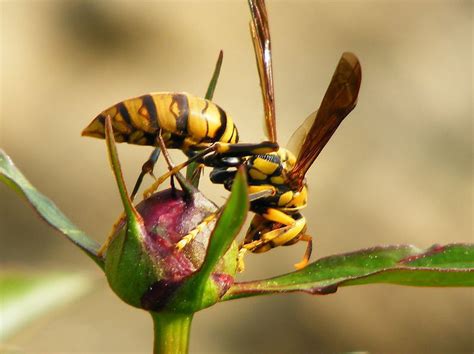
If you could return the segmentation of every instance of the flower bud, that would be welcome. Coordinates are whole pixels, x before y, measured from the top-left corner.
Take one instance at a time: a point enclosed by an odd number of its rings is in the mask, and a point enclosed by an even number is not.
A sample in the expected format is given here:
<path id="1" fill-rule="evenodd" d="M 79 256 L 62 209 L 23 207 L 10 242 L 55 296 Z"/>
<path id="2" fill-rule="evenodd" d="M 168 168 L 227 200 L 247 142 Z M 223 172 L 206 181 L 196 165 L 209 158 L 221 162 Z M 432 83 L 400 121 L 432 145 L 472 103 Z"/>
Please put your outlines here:
<path id="1" fill-rule="evenodd" d="M 169 189 L 157 193 L 139 203 L 135 208 L 141 217 L 127 221 L 124 217 L 116 224 L 114 235 L 106 251 L 105 260 L 105 270 L 110 286 L 121 299 L 130 305 L 150 311 L 180 311 L 180 305 L 174 301 L 173 309 L 167 308 L 177 290 L 200 268 L 206 255 L 206 251 L 212 231 L 218 218 L 213 216 L 217 211 L 217 207 L 199 192 L 190 195 L 175 189 Z M 225 255 L 220 261 L 209 280 L 211 286 L 206 286 L 208 294 L 203 294 L 208 300 L 206 306 L 218 301 L 232 284 L 236 270 L 236 260 L 237 248 L 234 242 Z M 194 239 L 181 250 L 175 245 L 199 225 L 198 232 Z M 206 218 L 211 220 L 203 222 Z"/>

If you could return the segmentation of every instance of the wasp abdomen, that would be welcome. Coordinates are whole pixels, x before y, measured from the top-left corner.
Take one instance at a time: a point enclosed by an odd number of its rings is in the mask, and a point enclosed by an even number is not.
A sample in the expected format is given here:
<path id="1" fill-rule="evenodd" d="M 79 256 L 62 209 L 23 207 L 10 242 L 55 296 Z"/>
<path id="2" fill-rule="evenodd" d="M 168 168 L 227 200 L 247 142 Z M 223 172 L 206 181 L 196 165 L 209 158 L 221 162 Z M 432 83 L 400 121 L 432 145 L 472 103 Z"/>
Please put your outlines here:
<path id="1" fill-rule="evenodd" d="M 156 135 L 160 130 L 166 138 L 168 146 L 184 149 L 195 146 L 205 146 L 213 142 L 219 142 L 234 143 L 238 142 L 238 132 L 230 116 L 216 104 L 208 100 L 185 93 L 152 93 L 120 102 L 100 113 L 83 132 L 82 135 L 100 138 L 105 138 L 104 120 L 107 115 L 111 117 L 115 135 L 117 141 L 140 145 L 156 145 Z"/>

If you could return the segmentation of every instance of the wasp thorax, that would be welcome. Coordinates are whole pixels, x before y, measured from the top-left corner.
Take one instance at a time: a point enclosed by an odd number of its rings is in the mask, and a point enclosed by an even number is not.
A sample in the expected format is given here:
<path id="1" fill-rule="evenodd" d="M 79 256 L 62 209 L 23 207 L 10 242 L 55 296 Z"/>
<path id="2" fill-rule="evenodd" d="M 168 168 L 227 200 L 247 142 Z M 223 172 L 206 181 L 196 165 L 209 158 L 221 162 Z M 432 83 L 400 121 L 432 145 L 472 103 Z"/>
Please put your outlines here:
<path id="1" fill-rule="evenodd" d="M 278 154 L 280 158 L 280 160 L 283 166 L 285 171 L 288 172 L 292 170 L 295 165 L 296 161 L 296 158 L 292 152 L 285 148 L 281 147 L 278 151 Z"/>
<path id="2" fill-rule="evenodd" d="M 144 221 L 138 225 L 126 225 L 125 219 L 116 226 L 115 234 L 106 251 L 106 273 L 110 285 L 120 298 L 133 306 L 154 311 L 165 310 L 173 296 L 187 278 L 199 269 L 205 257 L 209 239 L 216 222 L 215 214 L 217 207 L 200 193 L 188 195 L 178 190 L 169 189 L 157 193 L 138 204 L 136 208 Z M 235 272 L 235 258 L 236 250 L 234 246 L 221 261 L 212 279 L 219 290 L 218 294 L 223 294 L 232 283 Z M 182 243 L 183 238 L 189 237 L 191 233 L 193 237 L 186 243 Z"/>

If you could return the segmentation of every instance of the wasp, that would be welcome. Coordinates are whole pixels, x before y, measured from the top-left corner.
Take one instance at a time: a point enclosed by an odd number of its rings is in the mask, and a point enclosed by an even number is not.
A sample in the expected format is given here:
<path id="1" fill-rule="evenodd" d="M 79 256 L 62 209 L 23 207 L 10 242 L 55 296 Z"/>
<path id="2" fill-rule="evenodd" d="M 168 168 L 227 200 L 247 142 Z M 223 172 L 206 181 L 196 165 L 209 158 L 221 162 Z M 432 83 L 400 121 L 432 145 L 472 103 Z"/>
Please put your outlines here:
<path id="1" fill-rule="evenodd" d="M 247 252 L 262 253 L 278 246 L 288 246 L 304 240 L 308 244 L 302 260 L 294 266 L 298 269 L 305 267 L 310 259 L 312 248 L 312 237 L 306 233 L 306 220 L 300 211 L 307 206 L 307 186 L 305 178 L 306 173 L 343 120 L 355 108 L 361 82 L 361 67 L 356 55 L 345 51 L 340 59 L 318 110 L 311 114 L 292 136 L 289 143 L 290 149 L 279 147 L 276 151 L 260 154 L 249 154 L 240 160 L 247 172 L 248 180 L 248 191 L 251 196 L 267 192 L 267 196 L 252 199 L 250 208 L 255 215 L 240 247 L 238 265 L 241 271 L 244 267 L 243 258 Z M 277 143 L 274 91 L 272 68 L 271 41 L 267 13 L 264 0 L 248 0 L 251 16 L 250 29 L 259 75 L 267 136 L 270 142 Z M 214 168 L 210 174 L 211 182 L 224 185 L 229 191 L 237 170 L 229 165 Z"/>
<path id="2" fill-rule="evenodd" d="M 145 193 L 145 197 L 153 192 L 164 180 L 195 160 L 214 169 L 210 173 L 211 181 L 230 189 L 239 165 L 247 170 L 251 209 L 255 215 L 240 247 L 238 262 L 241 271 L 244 267 L 243 257 L 247 252 L 262 253 L 278 246 L 288 246 L 301 241 L 308 242 L 303 259 L 294 266 L 298 269 L 305 267 L 310 259 L 312 248 L 312 237 L 306 233 L 306 220 L 300 211 L 307 206 L 307 187 L 305 175 L 340 124 L 356 105 L 361 82 L 361 66 L 355 54 L 345 52 L 341 57 L 318 110 L 311 114 L 292 136 L 288 149 L 279 146 L 277 139 L 271 45 L 268 17 L 264 0 L 248 0 L 251 14 L 250 30 L 258 69 L 263 103 L 267 141 L 255 144 L 238 143 L 237 129 L 233 126 L 228 132 L 229 121 L 219 127 L 225 126 L 226 137 L 210 133 L 207 117 L 187 110 L 186 118 L 188 128 L 191 120 L 197 126 L 200 119 L 202 128 L 195 130 L 180 130 L 178 110 L 171 108 L 179 105 L 170 93 L 153 95 L 157 113 L 152 122 L 148 119 L 150 112 L 141 98 L 124 101 L 101 113 L 86 130 L 88 135 L 102 138 L 104 116 L 119 116 L 114 125 L 117 130 L 117 140 L 156 146 L 156 140 L 164 151 L 169 147 L 182 149 L 190 158 L 184 163 L 174 166 L 168 161 L 169 171 L 158 179 Z M 127 133 L 121 125 L 125 119 L 120 112 L 122 105 L 135 100 L 132 112 L 135 120 L 143 124 Z M 202 225 L 198 225 L 196 229 L 176 244 L 180 249 L 190 242 Z M 201 111 L 207 106 L 219 107 L 211 102 L 204 103 L 203 99 L 195 98 Z M 207 223 L 216 215 L 210 215 L 202 223 Z M 132 137 L 134 133 L 139 135 L 140 139 Z M 192 97 L 182 93 L 183 97 Z"/>
<path id="3" fill-rule="evenodd" d="M 306 232 L 306 220 L 300 211 L 307 206 L 307 187 L 305 175 L 344 118 L 353 110 L 356 105 L 361 82 L 361 66 L 355 54 L 345 52 L 340 59 L 318 110 L 311 114 L 293 135 L 289 144 L 291 151 L 283 148 L 268 154 L 250 156 L 243 162 L 248 174 L 249 192 L 256 192 L 265 189 L 272 191 L 271 196 L 255 200 L 251 204 L 251 210 L 256 213 L 243 242 L 240 247 L 239 266 L 243 268 L 243 257 L 246 252 L 261 253 L 278 246 L 288 246 L 300 241 L 307 241 L 307 247 L 302 260 L 294 266 L 299 270 L 307 265 L 312 252 L 312 238 Z M 250 28 L 261 86 L 267 135 L 271 142 L 277 142 L 274 92 L 270 33 L 267 12 L 264 0 L 248 0 L 251 16 Z M 223 183 L 225 187 L 230 189 L 232 172 L 222 169 L 214 170 L 211 177 L 214 181 Z"/>
<path id="4" fill-rule="evenodd" d="M 164 92 L 159 92 L 144 95 L 122 101 L 108 108 L 95 117 L 83 131 L 81 135 L 105 139 L 105 118 L 109 116 L 113 125 L 115 141 L 138 145 L 158 146 L 158 137 L 159 135 L 167 148 L 181 149 L 187 156 L 192 157 L 204 149 L 211 147 L 214 152 L 213 158 L 208 158 L 207 164 L 217 166 L 219 161 L 224 161 L 229 166 L 237 163 L 236 158 L 226 159 L 225 154 L 237 155 L 243 151 L 248 154 L 248 151 L 271 151 L 276 149 L 276 144 L 271 143 L 251 144 L 238 144 L 239 138 L 238 131 L 230 115 L 225 112 L 221 107 L 209 100 L 186 93 Z M 144 165 L 131 196 L 133 200 L 145 172 L 152 172 L 152 167 L 159 155 L 160 149 L 158 149 Z"/>

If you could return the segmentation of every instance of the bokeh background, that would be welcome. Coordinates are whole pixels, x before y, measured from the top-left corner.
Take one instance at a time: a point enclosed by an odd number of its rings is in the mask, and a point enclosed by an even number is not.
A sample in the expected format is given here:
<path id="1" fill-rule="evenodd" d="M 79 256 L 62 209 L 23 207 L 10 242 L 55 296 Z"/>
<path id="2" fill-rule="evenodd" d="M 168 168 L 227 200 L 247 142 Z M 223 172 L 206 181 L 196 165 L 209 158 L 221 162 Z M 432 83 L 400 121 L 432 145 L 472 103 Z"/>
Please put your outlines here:
<path id="1" fill-rule="evenodd" d="M 318 106 L 342 51 L 356 52 L 362 64 L 363 80 L 358 106 L 341 126 L 309 173 L 310 203 L 305 212 L 314 241 L 314 258 L 381 244 L 411 243 L 421 247 L 460 241 L 472 241 L 473 182 L 472 175 L 472 71 L 473 1 L 359 1 L 268 1 L 273 50 L 279 140 L 284 144 L 304 118 Z M 104 141 L 79 137 L 81 131 L 98 112 L 122 99 L 155 91 L 184 91 L 203 96 L 219 50 L 224 49 L 224 63 L 215 98 L 236 120 L 243 140 L 255 142 L 263 139 L 262 109 L 257 72 L 248 29 L 249 12 L 245 1 L 1 1 L 1 91 L 0 144 L 39 190 L 51 197 L 74 222 L 98 240 L 103 241 L 122 208 L 108 163 Z M 378 285 L 344 288 L 329 296 L 292 295 L 247 299 L 219 305 L 196 315 L 192 331 L 191 353 L 294 353 L 355 351 L 421 353 L 457 353 L 473 351 L 473 291 L 469 289 L 432 289 Z M 146 353 L 151 351 L 152 331 L 150 316 L 124 305 L 108 288 L 97 267 L 45 224 L 12 192 L 0 184 L 0 266 L 40 270 L 84 271 L 97 278 L 95 290 L 76 304 L 57 311 L 12 338 L 8 343 L 30 353 L 103 352 Z M 247 270 L 239 279 L 253 279 L 290 271 L 305 250 L 303 244 L 247 257 Z M 151 149 L 120 144 L 119 151 L 126 179 L 131 186 Z M 202 189 L 218 204 L 227 196 L 222 188 L 205 182 Z M 179 151 L 173 155 L 176 162 L 184 158 Z M 161 163 L 155 171 L 165 170 Z"/>

